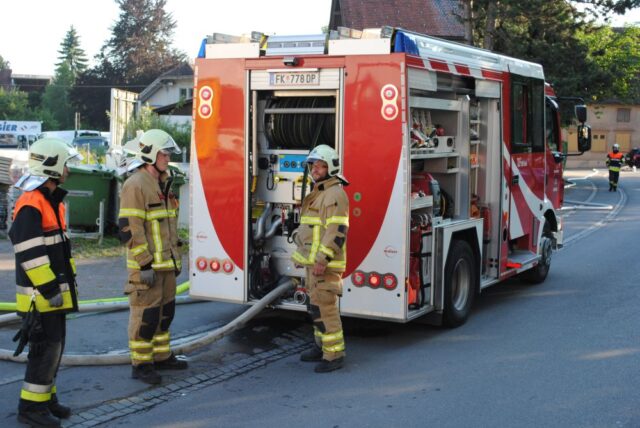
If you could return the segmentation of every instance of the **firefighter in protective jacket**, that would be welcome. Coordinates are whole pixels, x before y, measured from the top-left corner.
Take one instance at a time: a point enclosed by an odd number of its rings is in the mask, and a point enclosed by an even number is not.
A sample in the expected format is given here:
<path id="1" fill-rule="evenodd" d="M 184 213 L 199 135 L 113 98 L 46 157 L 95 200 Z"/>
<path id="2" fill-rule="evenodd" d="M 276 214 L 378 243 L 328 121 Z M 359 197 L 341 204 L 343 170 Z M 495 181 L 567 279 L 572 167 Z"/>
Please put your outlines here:
<path id="1" fill-rule="evenodd" d="M 45 138 L 35 142 L 29 150 L 28 171 L 16 184 L 23 192 L 16 202 L 9 235 L 15 251 L 16 271 L 16 300 L 17 312 L 26 320 L 16 338 L 21 337 L 17 354 L 28 340 L 29 346 L 28 360 L 18 408 L 18 420 L 33 426 L 60 426 L 60 418 L 68 418 L 71 413 L 70 408 L 59 403 L 57 397 L 56 378 L 65 343 L 66 329 L 65 313 L 78 310 L 75 277 L 76 273 L 69 239 L 66 232 L 64 198 L 67 192 L 58 185 L 64 182 L 69 173 L 66 165 L 69 160 L 82 158 L 77 151 L 61 140 L 53 138 Z"/>
<path id="2" fill-rule="evenodd" d="M 313 190 L 303 199 L 299 229 L 293 234 L 297 249 L 292 256 L 294 263 L 306 267 L 306 285 L 309 296 L 308 311 L 314 323 L 315 346 L 301 355 L 301 360 L 319 362 L 315 368 L 316 372 L 329 372 L 342 367 L 345 353 L 345 345 L 338 305 L 338 299 L 342 294 L 342 275 L 346 267 L 346 240 L 349 221 L 349 207 L 348 198 L 343 188 L 348 182 L 339 175 L 339 159 L 334 149 L 326 145 L 319 145 L 312 150 L 307 159 L 314 185 Z"/>
<path id="3" fill-rule="evenodd" d="M 157 369 L 187 369 L 187 362 L 178 358 L 171 352 L 169 328 L 175 312 L 176 277 L 181 272 L 181 258 L 178 248 L 177 222 L 178 202 L 171 190 L 171 180 L 168 168 L 171 153 L 181 153 L 180 149 L 170 135 L 162 130 L 153 129 L 145 132 L 125 145 L 125 150 L 135 156 L 129 169 L 137 168 L 125 182 L 121 192 L 119 222 L 121 242 L 126 245 L 128 276 L 125 292 L 129 297 L 130 313 L 128 331 L 132 368 L 132 378 L 151 384 L 158 384 L 162 381 Z"/>
<path id="4" fill-rule="evenodd" d="M 624 155 L 619 152 L 619 144 L 614 144 L 611 152 L 607 154 L 607 159 L 606 164 L 609 170 L 609 191 L 617 191 L 620 170 L 623 164 L 624 160 Z"/>

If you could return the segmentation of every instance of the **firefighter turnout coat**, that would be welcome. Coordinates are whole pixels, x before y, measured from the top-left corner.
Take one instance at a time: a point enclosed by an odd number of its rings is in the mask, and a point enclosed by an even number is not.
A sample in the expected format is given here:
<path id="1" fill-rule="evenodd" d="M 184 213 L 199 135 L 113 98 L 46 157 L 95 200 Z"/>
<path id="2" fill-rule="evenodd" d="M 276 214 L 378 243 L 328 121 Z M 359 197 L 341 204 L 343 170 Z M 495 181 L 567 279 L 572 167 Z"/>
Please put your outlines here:
<path id="1" fill-rule="evenodd" d="M 349 220 L 349 205 L 347 196 L 342 187 L 342 181 L 337 177 L 332 177 L 316 184 L 314 188 L 305 198 L 302 204 L 300 224 L 294 237 L 297 249 L 292 256 L 293 261 L 297 264 L 311 268 L 316 262 L 325 265 L 328 271 L 339 272 L 344 272 L 346 268 L 346 236 Z"/>
<path id="2" fill-rule="evenodd" d="M 606 166 L 607 164 L 609 171 L 619 172 L 624 162 L 624 156 L 621 152 L 615 153 L 612 151 L 607 154 Z"/>
<path id="3" fill-rule="evenodd" d="M 159 181 L 141 167 L 125 181 L 121 193 L 119 220 L 121 241 L 126 244 L 127 254 L 127 266 L 129 271 L 130 279 L 138 282 L 140 268 L 149 266 L 156 271 L 181 271 L 181 261 L 178 245 L 177 223 L 178 203 L 176 198 L 169 190 L 170 184 L 167 173 L 162 174 Z"/>
<path id="4" fill-rule="evenodd" d="M 71 254 L 71 246 L 66 232 L 64 198 L 67 192 L 58 186 L 53 192 L 42 186 L 37 189 L 25 192 L 19 197 L 14 208 L 13 221 L 9 235 L 14 247 L 16 264 L 16 296 L 17 312 L 23 314 L 28 312 L 33 294 L 35 297 L 35 307 L 40 313 L 77 311 L 78 307 L 75 280 L 75 264 Z M 51 307 L 47 299 L 59 293 L 63 296 L 63 303 L 62 307 Z"/>

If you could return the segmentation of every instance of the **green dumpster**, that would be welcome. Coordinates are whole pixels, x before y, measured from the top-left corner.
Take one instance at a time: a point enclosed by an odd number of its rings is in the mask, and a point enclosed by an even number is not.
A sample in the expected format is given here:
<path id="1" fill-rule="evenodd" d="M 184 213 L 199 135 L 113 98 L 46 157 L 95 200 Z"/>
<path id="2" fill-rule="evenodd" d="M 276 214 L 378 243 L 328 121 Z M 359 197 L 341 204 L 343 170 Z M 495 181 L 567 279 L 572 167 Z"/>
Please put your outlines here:
<path id="1" fill-rule="evenodd" d="M 70 174 L 65 183 L 61 186 L 69 192 L 66 198 L 68 205 L 68 214 L 69 228 L 87 231 L 94 231 L 98 229 L 98 220 L 100 216 L 100 202 L 103 201 L 105 226 L 105 231 L 115 223 L 115 203 L 116 181 L 114 171 L 106 170 L 99 165 L 79 165 L 69 167 Z"/>
<path id="2" fill-rule="evenodd" d="M 180 189 L 186 182 L 186 174 L 182 172 L 179 168 L 174 166 L 169 166 L 172 171 L 173 178 L 171 187 L 171 191 L 175 194 L 177 198 L 180 198 Z"/>

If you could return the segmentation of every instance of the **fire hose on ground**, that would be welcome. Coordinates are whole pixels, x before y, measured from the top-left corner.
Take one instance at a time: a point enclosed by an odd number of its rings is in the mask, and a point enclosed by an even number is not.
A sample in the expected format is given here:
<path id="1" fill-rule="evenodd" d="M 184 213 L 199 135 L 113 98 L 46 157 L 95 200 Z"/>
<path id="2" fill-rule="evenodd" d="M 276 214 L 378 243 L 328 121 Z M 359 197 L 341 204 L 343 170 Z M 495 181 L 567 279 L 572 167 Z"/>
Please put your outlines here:
<path id="1" fill-rule="evenodd" d="M 291 279 L 285 278 L 275 288 L 238 317 L 227 324 L 214 330 L 185 337 L 172 341 L 171 348 L 176 354 L 186 354 L 221 339 L 232 332 L 240 328 L 274 301 L 283 294 L 293 288 L 293 283 Z M 117 350 L 102 354 L 63 354 L 61 364 L 65 366 L 116 365 L 121 364 L 130 364 L 129 350 Z M 89 307 L 98 308 L 92 310 L 111 310 L 122 307 L 122 309 L 128 308 L 128 301 L 119 301 L 92 303 L 81 306 L 82 311 L 88 311 Z M 27 356 L 23 353 L 17 357 L 13 357 L 13 351 L 0 348 L 0 360 L 18 362 L 27 362 Z M 14 316 L 18 320 L 17 315 L 9 314 Z"/>

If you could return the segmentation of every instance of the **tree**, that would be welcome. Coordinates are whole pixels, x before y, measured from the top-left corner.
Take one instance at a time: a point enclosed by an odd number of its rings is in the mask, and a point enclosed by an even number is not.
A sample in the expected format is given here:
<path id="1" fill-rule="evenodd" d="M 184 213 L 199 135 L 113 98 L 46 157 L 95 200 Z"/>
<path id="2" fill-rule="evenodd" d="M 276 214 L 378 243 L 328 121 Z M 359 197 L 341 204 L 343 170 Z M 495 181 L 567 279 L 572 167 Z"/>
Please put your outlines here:
<path id="1" fill-rule="evenodd" d="M 5 91 L 4 89 L 0 88 L 0 119 L 5 120 L 28 120 L 32 118 L 32 113 L 29 108 L 28 103 L 28 97 L 26 92 L 14 90 Z"/>
<path id="2" fill-rule="evenodd" d="M 5 60 L 0 54 L 0 70 L 10 69 L 10 65 L 9 61 Z"/>
<path id="3" fill-rule="evenodd" d="M 141 91 L 157 77 L 186 59 L 185 54 L 170 47 L 175 22 L 169 13 L 165 13 L 166 0 L 115 0 L 120 7 L 121 11 L 119 18 L 112 28 L 111 38 L 105 42 L 100 53 L 95 58 L 97 65 L 80 74 L 71 95 L 72 101 L 81 113 L 82 122 L 98 129 L 108 129 L 107 111 L 110 107 L 110 88 L 119 88 L 132 91 Z"/>
<path id="4" fill-rule="evenodd" d="M 588 21 L 586 14 L 578 10 L 567 0 L 532 0 L 525 2 L 514 0 L 474 0 L 472 13 L 474 37 L 474 44 L 511 56 L 542 64 L 544 68 L 546 80 L 553 83 L 557 94 L 561 96 L 588 96 L 596 86 L 609 80 L 605 71 L 593 65 L 589 56 L 589 47 L 578 37 L 578 33 L 586 34 L 594 29 Z"/>
<path id="5" fill-rule="evenodd" d="M 63 61 L 58 67 L 52 83 L 46 87 L 41 104 L 42 110 L 49 111 L 61 129 L 73 129 L 74 125 L 74 109 L 71 103 L 70 96 L 70 92 L 75 80 L 74 75 L 69 62 Z"/>
<path id="6" fill-rule="evenodd" d="M 45 111 L 31 109 L 29 105 L 27 92 L 15 90 L 6 91 L 0 87 L 0 120 L 9 120 L 42 121 L 44 130 L 51 129 L 57 129 L 57 123 L 50 113 Z"/>
<path id="7" fill-rule="evenodd" d="M 67 63 L 74 78 L 76 77 L 87 68 L 87 58 L 84 50 L 80 48 L 80 39 L 73 25 L 72 25 L 66 34 L 64 39 L 61 44 L 58 58 L 59 62 L 55 65 L 59 68 L 62 64 Z"/>
<path id="8" fill-rule="evenodd" d="M 597 68 L 605 78 L 592 87 L 589 95 L 591 100 L 596 101 L 608 99 L 615 99 L 623 102 L 634 103 L 640 102 L 640 28 L 634 27 L 626 27 L 621 30 L 615 30 L 607 26 L 598 27 L 595 31 L 583 32 L 578 34 L 584 45 L 589 47 L 588 57 L 592 65 Z"/>
<path id="9" fill-rule="evenodd" d="M 588 7 L 588 11 L 596 15 L 608 15 L 612 13 L 619 14 L 624 14 L 627 10 L 640 7 L 640 0 L 573 0 L 572 3 L 582 4 Z"/>
<path id="10" fill-rule="evenodd" d="M 172 39 L 175 22 L 170 14 L 165 11 L 166 0 L 116 0 L 121 10 L 119 19 L 112 28 L 112 35 L 103 48 L 104 57 L 110 64 L 122 84 L 150 84 L 159 74 L 176 66 L 185 59 L 185 54 L 170 47 Z"/>

